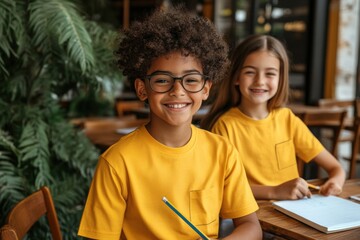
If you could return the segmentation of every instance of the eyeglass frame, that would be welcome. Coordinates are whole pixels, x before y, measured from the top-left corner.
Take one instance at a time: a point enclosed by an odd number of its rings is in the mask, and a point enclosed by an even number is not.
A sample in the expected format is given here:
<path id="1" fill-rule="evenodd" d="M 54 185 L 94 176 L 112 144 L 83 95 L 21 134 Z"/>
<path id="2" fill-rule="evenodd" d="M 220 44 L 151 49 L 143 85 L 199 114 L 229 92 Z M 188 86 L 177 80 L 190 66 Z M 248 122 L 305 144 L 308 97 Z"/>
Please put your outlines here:
<path id="1" fill-rule="evenodd" d="M 149 85 L 152 91 L 156 92 L 157 93 L 165 93 L 171 91 L 174 87 L 176 80 L 179 80 L 181 85 L 185 91 L 189 92 L 190 93 L 195 93 L 199 92 L 204 89 L 206 83 L 209 79 L 209 76 L 203 74 L 199 72 L 192 72 L 185 74 L 184 75 L 180 77 L 176 77 L 171 74 L 172 73 L 161 71 L 156 71 L 146 76 L 143 78 L 149 81 Z M 151 77 L 155 76 L 157 75 L 166 75 L 172 78 L 173 82 L 171 87 L 166 91 L 161 92 L 157 91 L 154 90 L 150 81 Z M 200 90 L 196 91 L 190 91 L 185 88 L 183 82 L 184 77 L 188 76 L 189 75 L 200 75 L 202 78 L 204 80 L 203 85 Z"/>

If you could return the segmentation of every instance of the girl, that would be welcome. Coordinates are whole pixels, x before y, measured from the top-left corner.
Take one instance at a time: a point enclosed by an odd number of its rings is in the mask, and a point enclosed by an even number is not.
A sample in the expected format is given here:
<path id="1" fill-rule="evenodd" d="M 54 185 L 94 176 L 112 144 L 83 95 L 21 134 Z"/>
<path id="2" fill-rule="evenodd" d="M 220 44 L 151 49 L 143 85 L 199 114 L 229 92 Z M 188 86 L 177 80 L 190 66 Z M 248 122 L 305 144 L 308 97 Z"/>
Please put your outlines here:
<path id="1" fill-rule="evenodd" d="M 287 102 L 289 90 L 288 76 L 289 66 L 286 50 L 278 40 L 270 36 L 257 35 L 246 38 L 235 50 L 231 60 L 230 75 L 220 88 L 215 101 L 209 113 L 202 122 L 202 127 L 226 137 L 235 145 L 243 156 L 245 169 L 253 192 L 256 199 L 298 199 L 311 196 L 307 182 L 298 175 L 296 155 L 306 162 L 313 160 L 328 172 L 329 178 L 320 189 L 320 193 L 324 195 L 337 195 L 341 193 L 345 178 L 345 173 L 338 162 L 322 145 L 309 130 L 306 125 L 287 108 L 282 107 Z"/>

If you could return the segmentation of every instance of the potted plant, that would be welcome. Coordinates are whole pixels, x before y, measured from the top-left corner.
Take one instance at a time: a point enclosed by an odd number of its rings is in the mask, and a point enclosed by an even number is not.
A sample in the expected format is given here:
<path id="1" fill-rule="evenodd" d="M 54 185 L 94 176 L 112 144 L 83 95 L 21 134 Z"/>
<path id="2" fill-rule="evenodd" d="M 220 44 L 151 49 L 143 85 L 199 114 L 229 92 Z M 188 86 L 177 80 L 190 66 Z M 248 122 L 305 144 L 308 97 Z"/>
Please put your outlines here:
<path id="1" fill-rule="evenodd" d="M 71 92 L 72 102 L 76 102 L 77 98 L 90 96 L 109 103 L 109 108 L 114 108 L 104 95 L 105 83 L 121 81 L 121 74 L 113 65 L 113 53 L 112 44 L 116 33 L 112 28 L 87 19 L 81 14 L 78 6 L 67 0 L 1 0 L 0 5 L 0 173 L 0 223 L 3 223 L 7 213 L 15 203 L 44 185 L 50 188 L 53 196 L 64 239 L 76 239 L 77 228 L 88 189 L 97 160 L 99 152 L 80 130 L 75 128 L 68 120 L 68 112 L 58 103 Z M 48 227 L 45 219 L 34 228 L 29 239 L 45 239 Z M 78 116 L 82 114 L 75 111 L 77 107 L 72 107 L 72 114 Z"/>

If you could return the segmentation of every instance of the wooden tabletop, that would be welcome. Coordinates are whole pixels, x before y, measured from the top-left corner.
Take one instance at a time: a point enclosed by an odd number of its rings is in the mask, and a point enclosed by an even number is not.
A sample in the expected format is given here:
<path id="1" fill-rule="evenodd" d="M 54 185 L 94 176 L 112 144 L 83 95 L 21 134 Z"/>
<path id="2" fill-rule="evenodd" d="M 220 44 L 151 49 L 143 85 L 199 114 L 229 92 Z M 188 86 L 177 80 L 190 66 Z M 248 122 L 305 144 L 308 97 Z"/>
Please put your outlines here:
<path id="1" fill-rule="evenodd" d="M 261 224 L 263 230 L 286 239 L 301 240 L 360 240 L 360 228 L 334 233 L 326 234 L 319 231 L 288 216 L 274 209 L 272 205 L 271 201 L 264 200 L 260 200 L 258 203 L 260 208 L 257 212 L 257 215 Z M 360 194 L 360 179 L 352 179 L 346 181 L 343 191 L 340 196 L 340 197 L 348 199 L 350 195 Z M 321 184 L 324 180 L 316 180 L 314 181 L 310 181 L 314 184 Z"/>
<path id="2" fill-rule="evenodd" d="M 298 115 L 309 112 L 311 113 L 312 112 L 318 113 L 332 111 L 337 112 L 342 110 L 345 108 L 330 107 L 332 108 L 328 107 L 313 106 L 297 104 L 289 104 L 287 107 L 292 110 L 292 112 L 296 115 Z M 344 121 L 344 127 L 347 129 L 352 130 L 352 129 L 354 125 L 354 118 L 350 116 L 347 116 Z M 326 125 L 331 125 L 331 122 L 328 122 L 330 123 Z M 337 123 L 334 123 L 334 125 L 337 125 Z"/>
<path id="3" fill-rule="evenodd" d="M 102 118 L 84 118 L 71 121 L 76 124 L 81 124 L 84 132 L 86 136 L 90 139 L 92 143 L 99 147 L 100 149 L 104 150 L 106 149 L 120 139 L 120 137 L 124 136 L 128 131 L 145 123 L 149 120 L 145 119 L 137 119 L 134 117 L 106 117 Z M 120 130 L 124 130 L 123 132 Z"/>
<path id="4" fill-rule="evenodd" d="M 138 108 L 134 109 L 132 113 L 135 113 L 139 116 L 131 115 L 133 116 L 115 117 L 101 117 L 79 118 L 70 120 L 72 123 L 80 128 L 82 128 L 87 137 L 91 140 L 91 142 L 103 150 L 107 149 L 107 148 L 113 144 L 122 136 L 132 128 L 137 127 L 149 121 L 148 119 L 149 109 L 147 108 Z M 207 110 L 201 108 L 194 116 L 194 120 L 198 120 L 206 114 Z M 124 132 L 120 131 L 124 129 Z"/>

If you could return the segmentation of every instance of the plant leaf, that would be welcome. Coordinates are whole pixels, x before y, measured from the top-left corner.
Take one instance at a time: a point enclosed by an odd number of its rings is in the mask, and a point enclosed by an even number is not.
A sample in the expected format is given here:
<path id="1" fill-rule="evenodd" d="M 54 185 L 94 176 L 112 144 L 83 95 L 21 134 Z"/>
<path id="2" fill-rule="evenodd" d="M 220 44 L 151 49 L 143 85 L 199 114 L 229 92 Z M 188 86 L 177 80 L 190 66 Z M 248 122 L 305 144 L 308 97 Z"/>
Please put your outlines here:
<path id="1" fill-rule="evenodd" d="M 30 18 L 30 24 L 38 37 L 35 40 L 35 45 L 39 45 L 46 39 L 50 37 L 57 39 L 57 43 L 65 48 L 70 58 L 79 65 L 83 73 L 90 71 L 93 66 L 94 60 L 91 39 L 85 27 L 83 19 L 80 17 L 74 4 L 65 0 L 60 1 L 50 0 L 45 4 L 42 0 L 36 0 L 30 4 L 29 8 L 31 13 Z"/>

